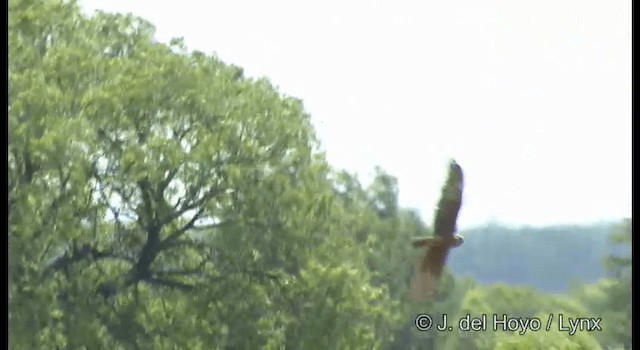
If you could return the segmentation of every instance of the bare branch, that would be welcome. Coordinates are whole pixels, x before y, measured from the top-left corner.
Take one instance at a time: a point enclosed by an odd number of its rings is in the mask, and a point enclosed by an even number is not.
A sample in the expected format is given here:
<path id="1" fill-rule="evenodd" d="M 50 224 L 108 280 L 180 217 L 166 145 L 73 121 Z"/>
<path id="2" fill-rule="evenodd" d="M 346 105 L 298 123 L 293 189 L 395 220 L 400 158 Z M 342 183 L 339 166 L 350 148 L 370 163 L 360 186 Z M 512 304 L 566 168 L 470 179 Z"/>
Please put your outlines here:
<path id="1" fill-rule="evenodd" d="M 212 187 L 200 198 L 196 200 L 191 201 L 187 205 L 187 200 L 180 208 L 180 209 L 174 212 L 163 220 L 162 224 L 165 225 L 179 217 L 188 211 L 203 206 L 210 200 L 224 192 L 224 190 L 220 188 L 216 187 Z"/>
<path id="2" fill-rule="evenodd" d="M 47 266 L 45 267 L 43 277 L 47 277 L 48 273 L 67 269 L 73 265 L 82 261 L 92 259 L 96 260 L 107 259 L 111 259 L 129 262 L 130 263 L 135 262 L 128 258 L 109 251 L 100 251 L 86 244 L 79 249 L 75 249 L 71 252 L 65 252 L 65 254 L 59 257 Z"/>
<path id="3" fill-rule="evenodd" d="M 176 204 L 172 206 L 172 209 L 175 211 L 177 211 L 179 206 L 180 206 L 184 198 L 185 197 L 180 197 L 176 202 Z"/>
<path id="4" fill-rule="evenodd" d="M 160 249 L 163 249 L 169 246 L 188 230 L 193 227 L 195 223 L 200 217 L 204 213 L 204 208 L 200 208 L 196 214 L 185 224 L 181 227 L 172 233 L 160 243 Z"/>
<path id="5" fill-rule="evenodd" d="M 162 193 L 164 193 L 165 190 L 171 182 L 175 177 L 179 170 L 182 165 L 181 163 L 179 166 L 169 171 L 169 172 L 165 178 L 159 183 L 158 191 Z"/>
<path id="6" fill-rule="evenodd" d="M 202 195 L 202 197 L 198 199 L 187 205 L 184 205 L 181 209 L 182 213 L 187 211 L 203 205 L 210 200 L 225 191 L 226 190 L 218 187 L 212 187 Z"/>
<path id="7" fill-rule="evenodd" d="M 145 178 L 136 182 L 140 190 L 142 199 L 142 206 L 141 210 L 144 210 L 144 215 L 140 215 L 138 212 L 139 219 L 143 218 L 148 222 L 140 222 L 143 227 L 148 226 L 154 218 L 153 202 L 151 185 L 149 179 Z"/>

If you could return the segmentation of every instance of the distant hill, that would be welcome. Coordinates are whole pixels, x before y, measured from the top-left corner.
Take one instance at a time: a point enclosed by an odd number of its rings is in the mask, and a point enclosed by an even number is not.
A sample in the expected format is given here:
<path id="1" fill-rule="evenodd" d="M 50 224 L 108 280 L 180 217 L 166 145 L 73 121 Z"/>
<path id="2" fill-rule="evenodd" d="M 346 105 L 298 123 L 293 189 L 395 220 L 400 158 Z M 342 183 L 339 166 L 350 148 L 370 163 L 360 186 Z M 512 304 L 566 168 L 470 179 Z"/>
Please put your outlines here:
<path id="1" fill-rule="evenodd" d="M 585 226 L 556 226 L 537 228 L 526 227 L 518 228 L 510 228 L 498 225 L 491 225 L 464 231 L 465 243 L 460 247 L 452 250 L 448 264 L 454 274 L 460 277 L 469 275 L 481 283 L 503 282 L 516 285 L 529 285 L 551 293 L 557 293 L 566 291 L 571 281 L 593 282 L 607 275 L 603 262 L 607 254 L 624 254 L 626 248 L 610 244 L 608 238 L 614 226 L 610 222 Z"/>

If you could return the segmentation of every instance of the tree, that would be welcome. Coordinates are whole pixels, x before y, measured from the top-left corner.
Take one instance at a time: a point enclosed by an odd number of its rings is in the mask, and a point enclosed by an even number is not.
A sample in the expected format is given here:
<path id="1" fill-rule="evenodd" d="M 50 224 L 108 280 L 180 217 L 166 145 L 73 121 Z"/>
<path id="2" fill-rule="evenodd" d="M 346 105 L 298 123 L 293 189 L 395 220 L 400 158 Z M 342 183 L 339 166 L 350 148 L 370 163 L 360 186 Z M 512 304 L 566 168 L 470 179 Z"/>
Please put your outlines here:
<path id="1" fill-rule="evenodd" d="M 487 318 L 486 330 L 476 331 L 462 331 L 455 329 L 444 338 L 441 344 L 443 349 L 492 349 L 496 348 L 505 349 L 546 348 L 554 344 L 564 344 L 569 348 L 583 346 L 583 348 L 593 348 L 594 344 L 598 344 L 596 338 L 588 332 L 579 332 L 574 336 L 569 336 L 567 332 L 558 330 L 557 316 L 562 313 L 564 317 L 584 317 L 589 314 L 584 305 L 570 297 L 563 295 L 548 295 L 529 287 L 519 287 L 498 283 L 493 285 L 483 286 L 475 286 L 469 289 L 462 299 L 459 307 L 451 319 L 456 321 L 468 316 L 478 318 L 485 314 Z M 494 314 L 500 317 L 531 319 L 535 318 L 540 319 L 541 329 L 537 331 L 530 330 L 522 334 L 501 329 L 494 331 L 492 327 Z M 555 314 L 556 321 L 550 331 L 546 331 L 545 327 L 549 314 Z"/>
<path id="2" fill-rule="evenodd" d="M 602 319 L 602 331 L 594 334 L 603 348 L 631 348 L 631 308 L 632 296 L 631 291 L 632 287 L 631 278 L 631 219 L 626 219 L 614 226 L 609 236 L 609 242 L 618 247 L 619 254 L 609 254 L 605 259 L 604 264 L 612 275 L 595 283 L 589 284 L 581 284 L 574 286 L 571 295 L 585 305 L 588 309 L 588 314 Z"/>
<path id="3" fill-rule="evenodd" d="M 516 332 L 501 332 L 496 335 L 496 341 L 494 349 L 503 350 L 547 349 L 573 349 L 577 350 L 582 349 L 597 349 L 601 347 L 592 335 L 586 332 L 576 332 L 573 336 L 568 336 L 566 332 L 561 331 L 555 326 L 548 331 L 542 329 L 539 331 L 529 331 L 523 334 Z M 547 320 L 548 314 L 541 313 L 534 316 L 541 320 Z"/>
<path id="4" fill-rule="evenodd" d="M 329 348 L 378 348 L 390 338 L 381 335 L 396 320 L 386 287 L 372 283 L 365 252 L 347 224 L 361 212 L 337 200 L 328 166 L 300 100 L 282 95 L 265 79 L 245 79 L 240 68 L 225 64 L 213 55 L 188 51 L 179 39 L 167 46 L 153 40 L 153 25 L 135 16 L 98 13 L 89 19 L 81 15 L 76 2 L 15 0 L 10 2 L 9 123 L 11 134 L 9 150 L 10 337 L 13 349 L 60 348 L 160 349 L 293 348 L 322 344 Z"/>
<path id="5" fill-rule="evenodd" d="M 622 247 L 622 254 L 609 254 L 605 260 L 605 265 L 611 273 L 611 277 L 603 279 L 596 284 L 580 286 L 573 292 L 576 297 L 588 306 L 590 314 L 602 318 L 602 325 L 603 331 L 598 333 L 597 337 L 603 347 L 614 347 L 631 348 L 631 305 L 632 301 L 631 264 L 631 242 L 632 238 L 631 219 L 625 219 L 614 227 L 609 237 L 612 244 Z"/>

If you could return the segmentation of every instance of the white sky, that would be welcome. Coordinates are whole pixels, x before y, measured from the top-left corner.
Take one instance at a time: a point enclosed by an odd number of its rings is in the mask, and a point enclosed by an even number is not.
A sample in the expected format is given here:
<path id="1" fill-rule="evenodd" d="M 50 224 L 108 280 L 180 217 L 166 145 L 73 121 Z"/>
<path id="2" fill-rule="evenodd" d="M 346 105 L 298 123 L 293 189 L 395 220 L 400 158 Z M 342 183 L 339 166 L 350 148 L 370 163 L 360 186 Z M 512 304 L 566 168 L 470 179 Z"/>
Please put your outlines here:
<path id="1" fill-rule="evenodd" d="M 266 76 L 285 93 L 302 99 L 314 122 L 330 162 L 336 167 L 358 172 L 366 182 L 377 164 L 399 179 L 401 205 L 420 209 L 425 220 L 431 221 L 449 158 L 455 158 L 465 171 L 465 200 L 459 221 L 462 228 L 494 221 L 515 225 L 539 225 L 565 223 L 585 223 L 631 216 L 631 0 L 457 0 L 332 1 L 269 0 L 202 1 L 80 0 L 86 10 L 100 9 L 111 12 L 132 12 L 156 25 L 158 39 L 166 42 L 173 37 L 184 37 L 188 48 L 215 53 L 226 62 L 243 67 L 247 76 Z"/>

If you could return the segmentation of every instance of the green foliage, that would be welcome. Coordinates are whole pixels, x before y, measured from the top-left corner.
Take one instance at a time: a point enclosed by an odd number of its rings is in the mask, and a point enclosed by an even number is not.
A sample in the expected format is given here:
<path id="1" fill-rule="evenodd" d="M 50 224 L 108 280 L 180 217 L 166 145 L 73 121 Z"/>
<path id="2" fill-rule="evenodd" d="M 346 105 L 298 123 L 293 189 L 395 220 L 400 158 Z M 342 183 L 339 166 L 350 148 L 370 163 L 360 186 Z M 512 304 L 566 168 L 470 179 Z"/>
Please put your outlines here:
<path id="1" fill-rule="evenodd" d="M 599 281 L 593 284 L 576 286 L 571 293 L 576 299 L 581 301 L 588 309 L 590 315 L 602 318 L 602 325 L 603 331 L 595 335 L 603 347 L 615 348 L 613 347 L 631 348 L 631 307 L 632 293 L 631 270 L 631 259 L 630 252 L 632 231 L 631 226 L 631 219 L 625 219 L 619 224 L 615 226 L 610 236 L 610 241 L 626 248 L 627 253 L 619 255 L 609 255 L 605 260 L 605 264 L 611 273 L 611 277 Z"/>
<path id="2" fill-rule="evenodd" d="M 586 312 L 579 302 L 503 285 L 481 287 L 470 279 L 457 279 L 446 269 L 434 304 L 410 303 L 407 290 L 417 252 L 410 247 L 410 239 L 430 233 L 416 212 L 398 206 L 398 180 L 378 168 L 375 179 L 366 187 L 354 175 L 333 170 L 326 162 L 301 101 L 279 93 L 266 79 L 245 79 L 240 68 L 225 64 L 213 55 L 188 51 L 180 38 L 167 45 L 155 42 L 153 25 L 135 16 L 100 13 L 85 18 L 74 1 L 11 0 L 9 4 L 9 267 L 9 336 L 12 349 L 365 349 L 486 348 L 513 343 L 509 335 L 486 335 L 481 339 L 416 331 L 413 321 L 417 313 L 430 313 L 434 316 L 500 312 L 527 315 L 559 309 L 574 313 Z M 588 306 L 617 318 L 624 305 L 602 296 L 626 296 L 623 260 L 612 259 L 620 278 L 581 292 Z M 628 322 L 622 324 L 609 343 L 623 339 Z M 528 342 L 542 341 L 535 334 Z"/>
<path id="3" fill-rule="evenodd" d="M 599 342 L 592 335 L 586 332 L 579 332 L 569 338 L 567 331 L 558 331 L 558 314 L 563 314 L 565 318 L 570 317 L 585 317 L 589 315 L 585 307 L 571 298 L 563 295 L 548 295 L 528 287 L 516 287 L 503 284 L 495 284 L 487 286 L 477 286 L 469 290 L 463 297 L 461 307 L 452 319 L 457 320 L 468 316 L 478 318 L 486 316 L 486 329 L 473 332 L 454 330 L 443 345 L 443 349 L 492 349 L 496 348 L 505 349 L 542 349 L 552 345 L 564 344 L 557 349 L 572 348 L 576 346 L 585 346 L 590 349 Z M 501 320 L 505 314 L 508 318 L 539 319 L 542 327 L 539 331 L 529 330 L 522 334 L 501 329 L 494 331 L 493 326 L 493 317 L 497 315 Z M 544 328 L 550 314 L 554 314 L 555 322 L 549 332 Z"/>
<path id="4" fill-rule="evenodd" d="M 12 133 L 9 152 L 10 232 L 10 333 L 12 348 L 213 349 L 238 348 L 381 348 L 393 339 L 411 266 L 404 261 L 408 239 L 425 228 L 413 214 L 398 211 L 396 180 L 382 172 L 365 192 L 356 179 L 331 171 L 321 153 L 301 101 L 280 95 L 266 79 L 254 80 L 243 78 L 241 70 L 200 52 L 188 53 L 179 39 L 167 46 L 153 41 L 153 25 L 130 15 L 97 14 L 90 18 L 82 17 L 75 2 L 37 2 L 16 0 L 10 3 L 10 86 L 9 122 Z M 344 191 L 339 190 L 342 180 L 350 182 Z M 393 265 L 382 263 L 391 257 Z"/>
<path id="5" fill-rule="evenodd" d="M 520 334 L 517 332 L 503 332 L 497 333 L 495 344 L 493 348 L 499 350 L 551 349 L 564 350 L 599 349 L 600 345 L 594 337 L 589 332 L 577 332 L 571 336 L 567 336 L 566 331 L 560 331 L 555 324 L 548 332 L 544 328 L 539 331 L 529 331 L 524 334 Z M 549 316 L 545 312 L 534 316 L 542 320 L 546 320 Z"/>

